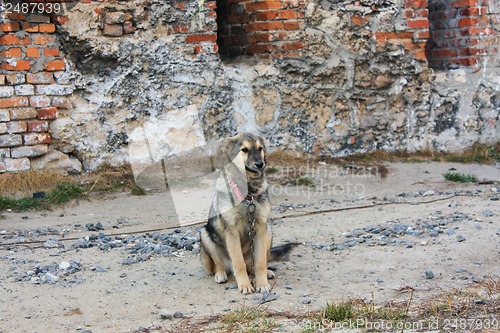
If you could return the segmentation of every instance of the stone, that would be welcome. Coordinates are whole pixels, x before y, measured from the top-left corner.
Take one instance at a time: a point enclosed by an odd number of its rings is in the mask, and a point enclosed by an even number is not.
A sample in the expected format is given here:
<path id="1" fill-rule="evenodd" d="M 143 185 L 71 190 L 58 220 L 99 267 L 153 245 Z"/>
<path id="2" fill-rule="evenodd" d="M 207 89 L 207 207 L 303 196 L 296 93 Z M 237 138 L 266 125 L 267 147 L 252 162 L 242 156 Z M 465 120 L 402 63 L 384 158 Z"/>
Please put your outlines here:
<path id="1" fill-rule="evenodd" d="M 173 317 L 177 319 L 178 318 L 184 318 L 184 314 L 182 312 L 178 311 L 176 311 L 173 316 Z"/>
<path id="2" fill-rule="evenodd" d="M 49 149 L 47 154 L 41 157 L 35 158 L 32 161 L 32 168 L 35 170 L 52 170 L 60 173 L 65 175 L 70 174 L 79 174 L 83 171 L 82 163 L 76 158 L 63 153 L 55 149 Z"/>
<path id="3" fill-rule="evenodd" d="M 69 269 L 71 265 L 70 263 L 66 261 L 62 261 L 59 265 L 59 269 L 65 270 Z"/>
<path id="4" fill-rule="evenodd" d="M 464 236 L 460 235 L 459 234 L 456 238 L 457 242 L 462 242 L 466 240 L 466 238 Z"/>
<path id="5" fill-rule="evenodd" d="M 43 243 L 44 248 L 50 249 L 51 248 L 57 248 L 62 247 L 62 245 L 57 239 L 53 239 L 49 238 L 48 240 Z"/>
<path id="6" fill-rule="evenodd" d="M 428 279 L 432 279 L 434 278 L 434 274 L 432 270 L 427 270 L 423 273 L 425 273 L 425 278 Z"/>
<path id="7" fill-rule="evenodd" d="M 58 282 L 59 278 L 59 277 L 49 272 L 46 272 L 44 276 L 45 281 L 50 284 L 54 284 L 54 283 Z"/>

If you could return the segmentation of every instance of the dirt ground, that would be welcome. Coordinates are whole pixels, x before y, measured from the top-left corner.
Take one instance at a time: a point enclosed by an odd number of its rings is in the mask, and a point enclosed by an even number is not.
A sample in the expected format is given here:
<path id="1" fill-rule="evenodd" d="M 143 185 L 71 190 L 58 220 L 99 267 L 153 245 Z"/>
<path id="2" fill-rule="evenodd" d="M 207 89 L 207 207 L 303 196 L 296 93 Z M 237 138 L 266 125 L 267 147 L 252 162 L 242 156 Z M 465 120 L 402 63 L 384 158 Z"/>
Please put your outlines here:
<path id="1" fill-rule="evenodd" d="M 419 300 L 455 288 L 461 288 L 485 277 L 500 275 L 500 183 L 500 165 L 470 165 L 426 162 L 413 164 L 397 163 L 387 164 L 388 174 L 383 178 L 375 171 L 357 167 L 343 168 L 326 164 L 309 165 L 301 170 L 316 183 L 316 187 L 287 185 L 272 180 L 272 190 L 274 243 L 299 242 L 288 261 L 272 264 L 277 276 L 272 283 L 276 299 L 265 304 L 272 310 L 306 311 L 319 309 L 330 301 L 354 298 L 373 299 L 377 304 L 406 297 L 400 290 L 410 287 L 415 290 L 414 299 Z M 175 251 L 167 256 L 153 254 L 142 260 L 127 264 L 123 261 L 132 256 L 124 246 L 103 251 L 95 247 L 83 248 L 75 246 L 76 241 L 97 233 L 88 230 L 87 224 L 101 222 L 105 236 L 132 233 L 137 236 L 150 232 L 172 233 L 176 225 L 171 202 L 163 192 L 141 196 L 119 194 L 82 200 L 59 209 L 24 213 L 1 212 L 0 231 L 0 332 L 125 332 L 159 323 L 166 326 L 175 321 L 171 316 L 200 317 L 258 304 L 262 298 L 260 294 L 243 295 L 238 292 L 233 278 L 227 284 L 219 285 L 202 270 L 196 249 Z M 451 169 L 495 182 L 486 185 L 454 183 L 444 180 L 442 174 Z M 45 265 L 56 265 L 56 272 L 41 279 L 36 277 L 37 269 Z M 178 234 L 195 232 L 200 225 L 179 227 Z M 186 207 L 197 206 L 189 195 L 194 189 L 186 188 Z M 302 332 L 299 323 L 286 326 L 281 331 Z M 56 239 L 54 247 L 45 241 L 50 238 Z M 47 233 L 28 233 L 41 228 Z M 77 269 L 69 271 L 68 265 L 74 264 Z"/>

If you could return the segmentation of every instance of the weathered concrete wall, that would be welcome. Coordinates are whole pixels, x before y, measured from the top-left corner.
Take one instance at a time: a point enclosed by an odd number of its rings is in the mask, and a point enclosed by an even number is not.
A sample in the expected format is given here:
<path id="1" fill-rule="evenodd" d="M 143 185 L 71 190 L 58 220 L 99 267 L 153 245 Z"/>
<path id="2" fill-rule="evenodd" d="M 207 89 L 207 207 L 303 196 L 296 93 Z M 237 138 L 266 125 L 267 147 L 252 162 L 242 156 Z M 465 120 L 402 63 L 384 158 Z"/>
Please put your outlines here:
<path id="1" fill-rule="evenodd" d="M 50 151 L 68 164 L 58 151 L 78 159 L 86 170 L 93 170 L 107 164 L 120 165 L 130 162 L 129 147 L 130 135 L 135 128 L 147 128 L 158 119 L 165 126 L 164 137 L 156 126 L 155 148 L 166 153 L 173 151 L 171 136 L 184 137 L 191 142 L 198 135 L 197 144 L 247 130 L 262 132 L 273 146 L 308 154 L 336 156 L 381 149 L 388 151 L 430 149 L 450 151 L 461 150 L 477 142 L 494 143 L 500 139 L 500 75 L 498 52 L 498 15 L 492 6 L 488 13 L 490 34 L 481 36 L 491 47 L 484 54 L 473 55 L 477 60 L 471 65 L 437 70 L 430 68 L 428 59 L 429 29 L 427 2 L 391 0 L 357 1 L 313 0 L 260 8 L 265 11 L 294 9 L 295 20 L 301 20 L 290 33 L 302 43 L 288 55 L 276 52 L 272 29 L 268 25 L 262 26 L 269 35 L 267 52 L 258 46 L 256 56 L 219 57 L 215 1 L 154 1 L 134 1 L 77 3 L 65 16 L 51 19 L 59 22 L 53 47 L 59 49 L 65 65 L 61 81 L 72 93 L 64 96 L 65 106 L 58 109 L 57 119 L 50 120 Z M 197 112 L 204 134 L 178 125 L 185 123 L 182 111 Z M 11 153 L 17 146 L 3 146 L 3 162 L 15 160 Z M 43 161 L 48 155 L 30 158 L 31 167 L 46 167 Z M 17 106 L 4 107 L 10 115 Z M 279 20 L 278 14 L 269 14 L 273 21 Z M 264 33 L 246 29 L 255 35 Z M 9 87 L 15 85 L 5 81 L 3 85 Z"/>

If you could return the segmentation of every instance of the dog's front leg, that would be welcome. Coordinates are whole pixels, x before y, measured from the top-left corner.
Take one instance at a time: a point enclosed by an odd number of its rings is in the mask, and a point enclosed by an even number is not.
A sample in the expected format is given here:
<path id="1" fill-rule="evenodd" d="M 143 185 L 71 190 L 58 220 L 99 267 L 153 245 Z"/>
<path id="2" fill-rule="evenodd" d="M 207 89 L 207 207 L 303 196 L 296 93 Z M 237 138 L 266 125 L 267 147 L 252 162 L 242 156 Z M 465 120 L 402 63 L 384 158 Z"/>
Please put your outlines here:
<path id="1" fill-rule="evenodd" d="M 239 234 L 233 232 L 226 235 L 226 241 L 227 247 L 232 264 L 233 270 L 234 275 L 239 289 L 242 293 L 247 294 L 252 293 L 254 290 L 248 276 L 247 270 L 242 251 L 241 243 Z"/>
<path id="2" fill-rule="evenodd" d="M 255 228 L 254 251 L 253 255 L 254 261 L 254 270 L 256 286 L 256 292 L 265 292 L 270 290 L 270 286 L 268 282 L 268 275 L 267 266 L 268 254 L 270 250 L 272 242 L 272 234 L 267 225 L 267 223 L 255 223 Z"/>

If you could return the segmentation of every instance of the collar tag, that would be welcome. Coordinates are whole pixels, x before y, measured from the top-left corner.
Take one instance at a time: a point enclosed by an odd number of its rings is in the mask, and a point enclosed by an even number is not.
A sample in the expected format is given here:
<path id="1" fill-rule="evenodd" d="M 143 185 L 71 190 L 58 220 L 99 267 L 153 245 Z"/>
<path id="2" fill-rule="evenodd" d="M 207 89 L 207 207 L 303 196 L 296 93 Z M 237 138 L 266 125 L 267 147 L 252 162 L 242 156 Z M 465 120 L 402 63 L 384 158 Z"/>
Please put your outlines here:
<path id="1" fill-rule="evenodd" d="M 235 195 L 238 201 L 238 203 L 242 202 L 244 198 L 238 186 L 234 180 L 231 180 L 230 184 L 231 188 L 231 189 Z"/>

